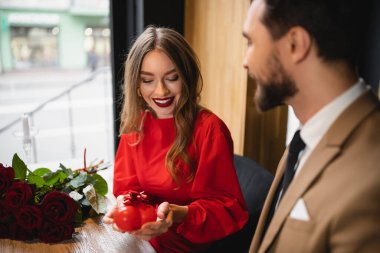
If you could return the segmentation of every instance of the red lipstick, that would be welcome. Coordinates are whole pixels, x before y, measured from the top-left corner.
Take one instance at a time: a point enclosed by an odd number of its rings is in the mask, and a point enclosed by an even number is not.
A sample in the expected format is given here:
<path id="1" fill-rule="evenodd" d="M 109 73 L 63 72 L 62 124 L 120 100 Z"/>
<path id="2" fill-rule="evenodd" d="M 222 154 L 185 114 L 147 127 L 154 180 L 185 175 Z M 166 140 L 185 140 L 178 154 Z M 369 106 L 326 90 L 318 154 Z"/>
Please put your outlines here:
<path id="1" fill-rule="evenodd" d="M 171 105 L 172 104 L 174 100 L 174 95 L 173 97 L 159 98 L 153 98 L 153 100 L 157 106 L 162 107 L 167 107 Z"/>

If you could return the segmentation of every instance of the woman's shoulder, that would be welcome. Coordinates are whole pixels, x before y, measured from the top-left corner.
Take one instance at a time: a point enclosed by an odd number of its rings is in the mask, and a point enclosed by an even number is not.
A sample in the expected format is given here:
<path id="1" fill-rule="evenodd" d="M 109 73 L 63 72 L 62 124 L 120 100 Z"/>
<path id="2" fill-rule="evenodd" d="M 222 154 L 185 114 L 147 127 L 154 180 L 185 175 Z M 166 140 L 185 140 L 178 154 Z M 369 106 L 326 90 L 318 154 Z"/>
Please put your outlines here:
<path id="1" fill-rule="evenodd" d="M 221 118 L 220 118 L 215 114 L 209 110 L 207 109 L 203 109 L 198 112 L 196 123 L 195 126 L 196 129 L 210 130 L 214 130 L 215 129 L 225 131 L 229 131 L 227 127 Z"/>
<path id="2" fill-rule="evenodd" d="M 228 128 L 221 118 L 220 118 L 215 114 L 208 110 L 204 109 L 199 112 L 197 116 L 197 119 L 194 130 L 194 139 L 198 146 L 200 147 L 205 140 L 208 142 L 213 142 L 213 145 L 225 145 L 221 143 L 227 143 L 231 150 L 233 149 L 233 143 L 231 134 Z"/>
<path id="3" fill-rule="evenodd" d="M 200 124 L 220 124 L 222 121 L 218 116 L 209 110 L 207 109 L 202 109 L 198 112 L 197 117 L 197 123 Z"/>

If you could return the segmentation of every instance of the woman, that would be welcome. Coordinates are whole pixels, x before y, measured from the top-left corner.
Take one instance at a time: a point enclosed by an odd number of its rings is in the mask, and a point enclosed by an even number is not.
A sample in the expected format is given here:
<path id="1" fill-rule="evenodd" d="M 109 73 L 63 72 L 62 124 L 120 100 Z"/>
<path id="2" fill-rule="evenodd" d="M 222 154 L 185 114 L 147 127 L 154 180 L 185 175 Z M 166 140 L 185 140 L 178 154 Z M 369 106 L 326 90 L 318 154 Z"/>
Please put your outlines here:
<path id="1" fill-rule="evenodd" d="M 192 49 L 181 35 L 170 29 L 164 28 L 148 27 L 137 39 L 131 49 L 126 62 L 125 75 L 125 99 L 121 119 L 121 138 L 115 160 L 114 177 L 114 196 L 122 196 L 131 190 L 144 192 L 154 197 L 158 206 L 157 211 L 158 221 L 144 224 L 140 230 L 130 232 L 142 239 L 148 240 L 156 252 L 201 252 L 214 241 L 240 230 L 246 222 L 248 215 L 233 164 L 233 145 L 229 130 L 217 116 L 199 105 L 199 97 L 202 81 L 197 59 Z M 104 223 L 113 223 L 114 208 L 104 218 Z M 119 230 L 115 224 L 114 229 Z"/>

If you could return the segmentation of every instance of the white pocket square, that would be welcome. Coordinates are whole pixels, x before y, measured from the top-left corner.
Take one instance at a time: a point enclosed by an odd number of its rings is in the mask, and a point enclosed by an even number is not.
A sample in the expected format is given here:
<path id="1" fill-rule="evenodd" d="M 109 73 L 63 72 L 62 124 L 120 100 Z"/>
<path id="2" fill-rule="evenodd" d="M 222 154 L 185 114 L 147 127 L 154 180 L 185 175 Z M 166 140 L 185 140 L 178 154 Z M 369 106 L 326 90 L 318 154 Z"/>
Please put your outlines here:
<path id="1" fill-rule="evenodd" d="M 302 199 L 298 199 L 290 214 L 290 218 L 303 221 L 308 221 L 310 220 L 310 216 L 308 212 L 307 208 L 303 199 L 301 198 Z"/>

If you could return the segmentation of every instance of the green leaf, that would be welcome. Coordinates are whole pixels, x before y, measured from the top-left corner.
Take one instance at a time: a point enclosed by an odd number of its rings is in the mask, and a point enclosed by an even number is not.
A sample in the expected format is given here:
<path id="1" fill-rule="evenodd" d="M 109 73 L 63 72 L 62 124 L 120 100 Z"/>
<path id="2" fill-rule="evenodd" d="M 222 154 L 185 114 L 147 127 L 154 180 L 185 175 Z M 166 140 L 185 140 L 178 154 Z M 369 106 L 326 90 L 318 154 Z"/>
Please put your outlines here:
<path id="1" fill-rule="evenodd" d="M 67 178 L 67 175 L 62 171 L 58 171 L 54 172 L 48 173 L 43 176 L 43 178 L 45 181 L 47 185 L 51 186 L 55 185 L 58 181 L 61 183 Z"/>
<path id="2" fill-rule="evenodd" d="M 27 167 L 25 164 L 19 157 L 16 152 L 16 154 L 14 154 L 12 161 L 12 166 L 14 170 L 15 174 L 15 178 L 22 179 L 20 180 L 25 180 L 27 171 Z"/>
<path id="3" fill-rule="evenodd" d="M 51 170 L 47 168 L 39 168 L 37 169 L 32 172 L 32 173 L 38 176 L 43 177 L 45 174 L 50 173 L 51 173 Z"/>
<path id="4" fill-rule="evenodd" d="M 77 202 L 83 198 L 83 195 L 75 191 L 71 191 L 69 194 L 69 196 Z"/>
<path id="5" fill-rule="evenodd" d="M 28 181 L 30 184 L 34 184 L 39 188 L 46 184 L 45 180 L 40 176 L 35 174 L 36 173 L 30 172 L 32 173 L 29 173 L 27 177 Z"/>
<path id="6" fill-rule="evenodd" d="M 68 178 L 68 176 L 65 172 L 61 171 L 59 171 L 59 174 L 60 178 L 59 179 L 60 183 L 64 183 L 66 178 Z"/>
<path id="7" fill-rule="evenodd" d="M 67 168 L 62 164 L 60 162 L 60 166 L 59 167 L 61 168 L 63 172 L 69 176 L 72 176 L 73 175 L 73 171 L 69 168 Z"/>
<path id="8" fill-rule="evenodd" d="M 35 193 L 35 198 L 34 196 L 35 202 L 35 204 L 39 204 L 45 195 L 52 190 L 52 188 L 46 185 L 45 185 L 40 188 L 39 187 Z"/>
<path id="9" fill-rule="evenodd" d="M 61 188 L 60 189 L 61 192 L 65 192 L 65 193 L 69 194 L 72 190 L 69 185 L 69 183 L 68 183 Z"/>
<path id="10" fill-rule="evenodd" d="M 84 198 L 80 201 L 83 206 L 90 206 L 90 203 L 87 198 Z"/>
<path id="11" fill-rule="evenodd" d="M 91 174 L 93 175 L 89 175 L 89 181 L 93 186 L 97 194 L 104 196 L 107 194 L 108 190 L 108 185 L 106 181 L 103 177 L 98 174 Z"/>
<path id="12" fill-rule="evenodd" d="M 77 188 L 84 185 L 87 180 L 87 173 L 83 172 L 81 172 L 80 174 L 70 181 L 70 185 L 75 188 Z"/>
<path id="13" fill-rule="evenodd" d="M 83 190 L 83 192 L 86 198 L 89 202 L 94 211 L 98 214 L 104 214 L 107 210 L 107 206 L 106 197 L 103 196 L 99 194 L 97 194 L 93 186 L 94 185 L 87 185 Z"/>

